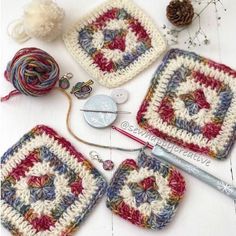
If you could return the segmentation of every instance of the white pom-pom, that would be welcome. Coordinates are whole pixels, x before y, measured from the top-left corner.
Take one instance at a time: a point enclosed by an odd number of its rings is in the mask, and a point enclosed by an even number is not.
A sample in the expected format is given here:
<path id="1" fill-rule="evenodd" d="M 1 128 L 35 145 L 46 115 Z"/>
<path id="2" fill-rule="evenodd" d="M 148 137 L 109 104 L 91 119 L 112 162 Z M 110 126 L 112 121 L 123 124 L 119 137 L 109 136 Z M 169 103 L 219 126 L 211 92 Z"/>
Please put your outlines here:
<path id="1" fill-rule="evenodd" d="M 65 15 L 64 10 L 57 5 L 53 0 L 32 0 L 32 2 L 27 5 L 24 11 L 23 19 L 15 25 L 12 29 L 11 34 L 12 37 L 19 42 L 25 41 L 29 38 L 32 37 L 46 41 L 51 41 L 57 38 L 61 34 L 62 24 Z M 20 26 L 22 28 L 19 30 Z"/>

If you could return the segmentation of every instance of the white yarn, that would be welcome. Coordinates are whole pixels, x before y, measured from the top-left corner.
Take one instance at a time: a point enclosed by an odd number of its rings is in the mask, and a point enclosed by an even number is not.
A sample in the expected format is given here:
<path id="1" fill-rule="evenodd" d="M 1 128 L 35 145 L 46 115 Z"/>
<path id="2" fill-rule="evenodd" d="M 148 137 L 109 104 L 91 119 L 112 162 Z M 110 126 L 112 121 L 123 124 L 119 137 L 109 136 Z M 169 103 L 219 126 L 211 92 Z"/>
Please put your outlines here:
<path id="1" fill-rule="evenodd" d="M 22 19 L 15 22 L 13 22 L 12 28 L 9 33 L 11 37 L 15 40 L 20 43 L 27 41 L 29 38 L 33 37 L 42 40 L 47 41 L 51 41 L 57 38 L 61 34 L 62 22 L 64 18 L 65 14 L 63 9 L 58 6 L 53 0 L 32 0 L 26 7 Z"/>

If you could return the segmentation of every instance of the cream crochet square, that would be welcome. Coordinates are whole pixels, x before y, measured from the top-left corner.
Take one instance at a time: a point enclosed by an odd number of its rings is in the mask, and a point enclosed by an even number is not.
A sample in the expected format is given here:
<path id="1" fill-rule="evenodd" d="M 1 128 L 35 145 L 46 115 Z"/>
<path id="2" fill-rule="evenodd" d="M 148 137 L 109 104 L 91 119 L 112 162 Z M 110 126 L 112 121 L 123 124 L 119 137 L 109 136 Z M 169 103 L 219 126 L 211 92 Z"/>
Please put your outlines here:
<path id="1" fill-rule="evenodd" d="M 1 222 L 13 235 L 30 236 L 47 236 L 71 235 L 75 230 L 86 218 L 87 214 L 91 211 L 98 200 L 102 197 L 106 190 L 107 184 L 105 180 L 93 165 L 66 140 L 49 127 L 41 125 L 34 128 L 26 134 L 1 157 L 1 197 L 0 201 L 1 207 Z"/>
<path id="2" fill-rule="evenodd" d="M 148 130 L 155 135 L 161 138 L 191 150 L 214 158 L 221 159 L 226 158 L 231 149 L 235 139 L 236 121 L 236 71 L 225 65 L 217 63 L 209 59 L 200 56 L 194 53 L 177 49 L 172 49 L 166 55 L 157 70 L 152 80 L 150 87 L 137 115 L 137 120 L 140 126 Z"/>
<path id="3" fill-rule="evenodd" d="M 66 46 L 75 59 L 92 77 L 96 78 L 101 85 L 111 88 L 119 86 L 131 79 L 153 62 L 166 48 L 165 41 L 158 31 L 155 25 L 149 17 L 145 15 L 143 11 L 136 6 L 129 0 L 110 0 L 102 5 L 86 16 L 81 19 L 64 34 L 64 41 Z"/>

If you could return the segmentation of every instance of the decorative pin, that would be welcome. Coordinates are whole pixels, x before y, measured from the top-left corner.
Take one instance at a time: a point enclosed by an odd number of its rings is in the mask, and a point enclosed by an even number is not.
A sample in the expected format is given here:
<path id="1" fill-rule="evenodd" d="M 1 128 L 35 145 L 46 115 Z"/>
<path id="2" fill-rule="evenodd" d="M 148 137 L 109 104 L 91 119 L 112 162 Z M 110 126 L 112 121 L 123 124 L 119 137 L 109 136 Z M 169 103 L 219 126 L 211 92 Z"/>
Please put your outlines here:
<path id="1" fill-rule="evenodd" d="M 99 154 L 95 151 L 90 151 L 89 155 L 92 159 L 93 160 L 97 160 L 98 162 L 103 164 L 103 169 L 109 171 L 113 169 L 114 167 L 114 162 L 111 160 L 105 160 L 105 161 L 100 158 Z"/>
<path id="2" fill-rule="evenodd" d="M 61 77 L 59 81 L 59 87 L 65 90 L 69 88 L 70 86 L 70 84 L 69 80 L 73 77 L 73 74 L 69 72 L 69 73 L 66 74 Z"/>
<path id="3" fill-rule="evenodd" d="M 92 91 L 92 87 L 89 85 L 92 85 L 94 83 L 93 80 L 90 80 L 86 82 L 79 82 L 75 84 L 71 91 L 71 94 L 73 94 L 79 99 L 83 99 L 88 97 Z"/>

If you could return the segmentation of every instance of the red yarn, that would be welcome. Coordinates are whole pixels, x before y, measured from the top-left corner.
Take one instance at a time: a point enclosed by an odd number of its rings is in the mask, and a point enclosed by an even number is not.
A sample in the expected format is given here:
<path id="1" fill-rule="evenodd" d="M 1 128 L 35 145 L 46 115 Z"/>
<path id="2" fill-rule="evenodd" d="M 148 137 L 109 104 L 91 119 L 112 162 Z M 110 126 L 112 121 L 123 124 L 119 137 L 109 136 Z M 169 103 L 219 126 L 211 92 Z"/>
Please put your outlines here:
<path id="1" fill-rule="evenodd" d="M 145 190 L 152 188 L 156 186 L 156 182 L 155 177 L 151 176 L 149 177 L 148 177 L 142 180 L 140 183 Z"/>
<path id="2" fill-rule="evenodd" d="M 149 37 L 146 31 L 138 20 L 134 20 L 130 22 L 130 28 L 131 28 L 134 33 L 135 31 L 135 33 L 139 40 L 144 40 L 149 39 Z"/>
<path id="3" fill-rule="evenodd" d="M 210 87 L 212 89 L 216 89 L 216 91 L 217 91 L 222 88 L 223 83 L 221 81 L 217 80 L 212 77 L 208 76 L 206 76 L 202 73 L 198 71 L 197 71 L 193 72 L 193 74 L 194 80 L 199 82 L 207 87 Z"/>
<path id="4" fill-rule="evenodd" d="M 204 125 L 203 130 L 203 135 L 209 139 L 215 138 L 219 133 L 221 129 L 221 124 L 215 123 L 208 123 Z"/>
<path id="5" fill-rule="evenodd" d="M 100 53 L 96 53 L 94 56 L 94 63 L 98 65 L 102 71 L 106 71 L 109 72 L 113 71 L 114 67 L 114 63 L 110 60 L 109 62 L 104 56 L 103 53 L 99 52 Z"/>
<path id="6" fill-rule="evenodd" d="M 108 44 L 108 48 L 112 50 L 117 49 L 121 50 L 123 52 L 125 51 L 126 47 L 125 41 L 126 37 L 126 35 L 117 35 L 113 40 L 113 41 Z"/>
<path id="7" fill-rule="evenodd" d="M 81 179 L 76 181 L 74 183 L 73 181 L 70 185 L 71 189 L 71 192 L 77 196 L 81 193 L 82 193 L 83 188 L 82 184 L 82 180 Z"/>
<path id="8" fill-rule="evenodd" d="M 165 98 L 161 101 L 160 106 L 158 110 L 159 114 L 163 121 L 168 122 L 166 123 L 170 123 L 173 120 L 174 116 L 174 110 L 172 106 L 171 101 L 167 98 Z"/>
<path id="9" fill-rule="evenodd" d="M 127 159 L 129 160 L 125 160 L 123 163 L 123 165 L 126 165 L 134 169 L 137 169 L 138 167 L 135 161 L 136 160 Z"/>
<path id="10" fill-rule="evenodd" d="M 35 228 L 37 232 L 41 231 L 45 231 L 50 229 L 50 227 L 55 225 L 55 220 L 53 218 L 46 215 L 42 215 L 41 217 L 37 217 L 32 220 L 31 221 L 32 226 Z"/>
<path id="11" fill-rule="evenodd" d="M 100 29 L 105 26 L 107 22 L 116 18 L 117 16 L 117 14 L 119 10 L 118 8 L 111 8 L 113 9 L 109 10 L 99 17 L 92 23 L 95 27 Z"/>
<path id="12" fill-rule="evenodd" d="M 34 152 L 28 155 L 28 157 L 21 161 L 21 163 L 17 165 L 18 166 L 14 168 L 9 175 L 11 177 L 16 180 L 19 180 L 20 178 L 25 176 L 25 172 L 27 172 L 34 164 L 35 163 L 39 161 L 39 159 L 37 151 Z"/>
<path id="13" fill-rule="evenodd" d="M 119 215 L 123 218 L 128 220 L 132 223 L 134 224 L 141 225 L 143 221 L 143 220 L 142 216 L 138 210 L 136 210 L 128 205 L 124 202 L 122 201 L 118 207 L 118 209 L 117 210 Z"/>
<path id="14" fill-rule="evenodd" d="M 210 104 L 207 101 L 203 91 L 200 89 L 196 89 L 198 90 L 194 91 L 194 96 L 196 104 L 197 103 L 200 108 L 204 108 L 208 109 L 210 108 Z"/>
<path id="15" fill-rule="evenodd" d="M 171 174 L 169 178 L 169 187 L 170 187 L 173 194 L 174 195 L 181 198 L 184 194 L 185 190 L 185 182 L 183 177 L 178 171 L 174 170 L 175 171 L 171 171 Z"/>

